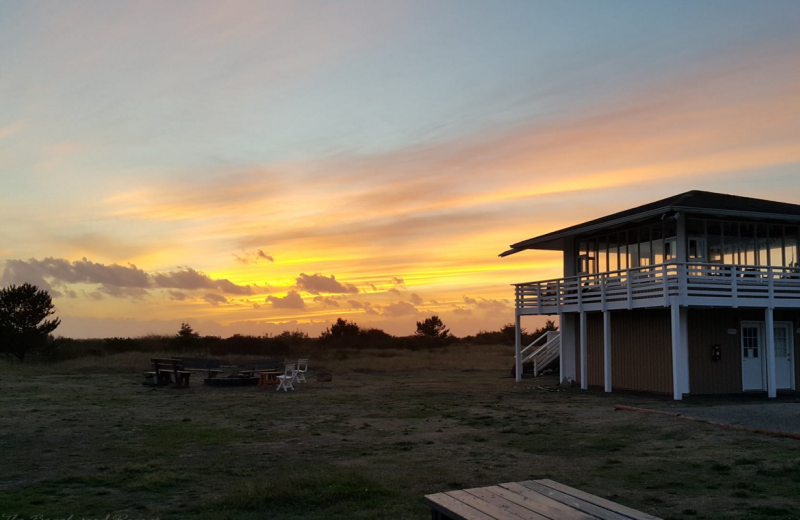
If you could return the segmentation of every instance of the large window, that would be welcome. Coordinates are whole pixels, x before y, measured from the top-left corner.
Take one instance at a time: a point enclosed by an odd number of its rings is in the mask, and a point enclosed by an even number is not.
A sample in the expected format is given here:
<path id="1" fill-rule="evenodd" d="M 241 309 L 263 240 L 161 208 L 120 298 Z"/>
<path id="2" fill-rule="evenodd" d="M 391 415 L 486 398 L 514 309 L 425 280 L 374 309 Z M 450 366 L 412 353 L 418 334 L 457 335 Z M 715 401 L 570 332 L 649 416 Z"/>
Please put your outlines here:
<path id="1" fill-rule="evenodd" d="M 688 261 L 719 264 L 734 264 L 760 266 L 791 266 L 800 267 L 800 225 L 790 225 L 689 218 L 686 224 L 686 249 Z M 578 269 L 579 274 L 594 274 L 661 264 L 677 260 L 676 223 L 673 219 L 653 224 L 579 240 Z"/>
<path id="2" fill-rule="evenodd" d="M 774 224 L 747 222 L 735 222 L 707 219 L 688 219 L 687 224 L 689 259 L 712 263 L 760 266 L 798 266 L 798 250 L 800 233 L 797 225 Z M 699 248 L 700 241 L 704 241 L 707 253 L 705 258 L 695 257 L 693 253 L 693 239 Z"/>
<path id="3" fill-rule="evenodd" d="M 662 263 L 674 258 L 675 253 L 676 225 L 674 221 L 668 221 L 611 234 L 580 240 L 578 244 L 578 274 L 594 274 L 647 266 Z"/>

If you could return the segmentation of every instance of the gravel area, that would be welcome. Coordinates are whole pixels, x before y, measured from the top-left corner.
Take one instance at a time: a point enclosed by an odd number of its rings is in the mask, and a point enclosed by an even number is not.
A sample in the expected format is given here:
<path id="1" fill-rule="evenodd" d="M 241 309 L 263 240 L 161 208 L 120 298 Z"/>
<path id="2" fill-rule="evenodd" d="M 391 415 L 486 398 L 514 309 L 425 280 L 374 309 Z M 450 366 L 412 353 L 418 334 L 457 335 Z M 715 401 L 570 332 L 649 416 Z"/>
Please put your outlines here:
<path id="1" fill-rule="evenodd" d="M 800 434 L 800 403 L 771 403 L 767 404 L 751 404 L 681 407 L 664 409 L 663 411 L 678 413 L 685 416 L 716 422 L 752 428 L 772 430 Z"/>

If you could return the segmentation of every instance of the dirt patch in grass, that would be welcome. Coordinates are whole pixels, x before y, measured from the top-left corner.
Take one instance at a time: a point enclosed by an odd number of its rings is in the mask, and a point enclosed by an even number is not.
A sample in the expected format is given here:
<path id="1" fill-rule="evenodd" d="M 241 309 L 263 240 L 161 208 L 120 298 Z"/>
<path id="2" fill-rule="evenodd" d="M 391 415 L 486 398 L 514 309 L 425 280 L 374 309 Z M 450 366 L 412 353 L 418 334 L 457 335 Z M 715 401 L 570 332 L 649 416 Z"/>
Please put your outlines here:
<path id="1" fill-rule="evenodd" d="M 372 366 L 378 373 L 364 371 L 370 360 L 335 371 L 333 383 L 310 382 L 291 394 L 256 388 L 208 388 L 195 383 L 187 390 L 143 387 L 137 369 L 84 373 L 79 369 L 61 367 L 63 372 L 1 369 L 0 390 L 0 514 L 95 517 L 117 512 L 135 518 L 327 518 L 429 518 L 422 496 L 444 490 L 547 477 L 664 518 L 797 518 L 800 507 L 800 443 L 663 417 L 613 411 L 613 404 L 652 405 L 647 397 L 615 396 L 549 387 L 555 379 L 515 384 L 504 367 L 466 372 L 460 366 L 431 365 L 428 357 L 405 361 L 392 370 L 390 357 Z"/>

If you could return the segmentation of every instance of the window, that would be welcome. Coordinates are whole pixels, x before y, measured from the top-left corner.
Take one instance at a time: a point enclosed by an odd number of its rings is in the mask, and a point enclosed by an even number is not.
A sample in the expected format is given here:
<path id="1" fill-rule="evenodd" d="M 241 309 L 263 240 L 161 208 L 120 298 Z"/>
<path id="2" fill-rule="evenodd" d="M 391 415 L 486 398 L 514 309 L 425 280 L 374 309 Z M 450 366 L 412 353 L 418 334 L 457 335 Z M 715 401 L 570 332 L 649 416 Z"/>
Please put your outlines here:
<path id="1" fill-rule="evenodd" d="M 759 358 L 759 340 L 758 327 L 750 326 L 744 326 L 742 329 L 743 358 Z"/>
<path id="2" fill-rule="evenodd" d="M 751 266 L 756 265 L 756 227 L 754 224 L 746 223 L 740 223 L 740 259 L 738 263 Z"/>
<path id="3" fill-rule="evenodd" d="M 677 243 L 675 238 L 670 238 L 665 240 L 664 245 L 664 255 L 665 261 L 673 261 L 677 259 Z"/>
<path id="4" fill-rule="evenodd" d="M 789 339 L 787 333 L 789 329 L 783 326 L 779 326 L 774 329 L 774 333 L 775 355 L 778 358 L 786 358 L 788 355 L 788 345 Z"/>
<path id="5" fill-rule="evenodd" d="M 578 261 L 578 274 L 594 274 L 594 258 L 588 254 L 584 254 L 579 256 Z"/>
<path id="6" fill-rule="evenodd" d="M 698 237 L 690 237 L 688 241 L 688 248 L 687 255 L 689 260 L 693 260 L 699 262 L 704 262 L 706 258 L 706 252 L 705 239 Z"/>
<path id="7" fill-rule="evenodd" d="M 651 253 L 650 230 L 647 226 L 639 230 L 639 260 L 638 258 L 639 265 L 643 267 L 651 265 Z"/>
<path id="8" fill-rule="evenodd" d="M 799 244 L 798 235 L 798 228 L 795 226 L 785 226 L 785 265 L 791 267 L 796 267 L 800 266 L 798 258 L 798 248 Z"/>

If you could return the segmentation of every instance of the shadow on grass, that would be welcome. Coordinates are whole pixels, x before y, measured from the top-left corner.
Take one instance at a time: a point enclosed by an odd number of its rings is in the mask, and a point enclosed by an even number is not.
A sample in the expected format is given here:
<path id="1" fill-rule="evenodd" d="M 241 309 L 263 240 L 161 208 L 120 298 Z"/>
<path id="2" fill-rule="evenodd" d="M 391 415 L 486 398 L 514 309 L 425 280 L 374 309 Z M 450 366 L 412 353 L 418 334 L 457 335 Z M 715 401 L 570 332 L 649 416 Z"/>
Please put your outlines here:
<path id="1" fill-rule="evenodd" d="M 401 518 L 404 512 L 401 494 L 355 472 L 328 468 L 305 469 L 296 474 L 294 468 L 284 468 L 286 472 L 275 469 L 267 480 L 251 480 L 227 492 L 220 497 L 195 508 L 198 518 L 221 520 L 226 518 L 247 519 L 279 518 L 290 519 Z"/>

